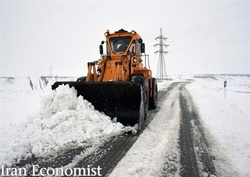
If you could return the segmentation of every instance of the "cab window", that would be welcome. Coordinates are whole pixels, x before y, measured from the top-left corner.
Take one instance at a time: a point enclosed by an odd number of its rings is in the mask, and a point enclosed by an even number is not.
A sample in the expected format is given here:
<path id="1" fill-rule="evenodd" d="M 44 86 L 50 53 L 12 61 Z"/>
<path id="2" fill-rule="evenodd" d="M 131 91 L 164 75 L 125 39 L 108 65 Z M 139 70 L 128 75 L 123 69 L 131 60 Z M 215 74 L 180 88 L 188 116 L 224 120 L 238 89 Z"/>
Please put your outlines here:
<path id="1" fill-rule="evenodd" d="M 124 53 L 127 49 L 130 42 L 132 38 L 131 36 L 126 36 L 124 37 L 114 37 L 110 38 L 110 42 L 111 48 L 113 53 Z"/>

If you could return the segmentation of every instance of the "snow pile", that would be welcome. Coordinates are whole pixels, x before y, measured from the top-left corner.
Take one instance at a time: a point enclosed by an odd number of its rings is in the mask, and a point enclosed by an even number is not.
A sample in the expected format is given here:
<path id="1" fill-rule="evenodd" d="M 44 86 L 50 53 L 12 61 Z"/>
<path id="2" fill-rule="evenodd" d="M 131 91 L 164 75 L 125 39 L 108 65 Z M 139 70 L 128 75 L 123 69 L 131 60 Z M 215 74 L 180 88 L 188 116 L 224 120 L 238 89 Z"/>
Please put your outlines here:
<path id="1" fill-rule="evenodd" d="M 230 170 L 227 165 L 230 164 L 240 176 L 250 176 L 250 169 L 248 168 L 250 164 L 250 138 L 249 134 L 250 122 L 250 77 L 248 76 L 219 75 L 214 77 L 214 79 L 204 78 L 195 78 L 195 81 L 187 87 L 194 99 L 193 100 L 197 106 L 202 120 L 207 132 L 206 134 L 210 134 L 210 140 L 213 140 L 213 152 L 218 162 L 215 166 L 221 177 L 222 176 L 227 176 Z M 225 90 L 223 86 L 225 79 L 227 82 L 227 87 Z"/>
<path id="2" fill-rule="evenodd" d="M 30 117 L 27 122 L 20 125 L 14 125 L 6 131 L 0 129 L 0 164 L 5 164 L 10 165 L 13 161 L 15 159 L 25 158 L 34 155 L 38 157 L 52 155 L 67 148 L 85 145 L 89 142 L 97 141 L 99 139 L 108 137 L 122 132 L 124 127 L 121 123 L 113 123 L 109 117 L 95 110 L 92 104 L 80 97 L 78 97 L 75 89 L 68 86 L 60 86 L 54 91 L 50 90 L 46 92 L 42 100 L 40 111 L 35 115 Z"/>

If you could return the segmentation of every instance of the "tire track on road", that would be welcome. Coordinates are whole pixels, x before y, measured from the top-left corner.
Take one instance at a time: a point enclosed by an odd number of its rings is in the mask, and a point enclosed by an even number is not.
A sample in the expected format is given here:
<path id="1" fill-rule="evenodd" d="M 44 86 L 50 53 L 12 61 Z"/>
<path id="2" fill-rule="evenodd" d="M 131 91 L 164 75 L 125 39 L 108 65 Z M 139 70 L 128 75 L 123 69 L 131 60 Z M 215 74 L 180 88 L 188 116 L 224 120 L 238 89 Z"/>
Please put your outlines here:
<path id="1" fill-rule="evenodd" d="M 213 175 L 217 175 L 213 164 L 213 160 L 216 159 L 210 155 L 209 145 L 205 136 L 203 128 L 201 124 L 200 119 L 195 108 L 192 98 L 184 86 L 180 88 L 180 95 L 179 97 L 180 101 L 181 115 L 180 132 L 179 136 L 180 152 L 181 176 L 184 177 L 191 177 L 189 176 L 195 177 L 204 176 L 205 174 L 208 176 Z"/>

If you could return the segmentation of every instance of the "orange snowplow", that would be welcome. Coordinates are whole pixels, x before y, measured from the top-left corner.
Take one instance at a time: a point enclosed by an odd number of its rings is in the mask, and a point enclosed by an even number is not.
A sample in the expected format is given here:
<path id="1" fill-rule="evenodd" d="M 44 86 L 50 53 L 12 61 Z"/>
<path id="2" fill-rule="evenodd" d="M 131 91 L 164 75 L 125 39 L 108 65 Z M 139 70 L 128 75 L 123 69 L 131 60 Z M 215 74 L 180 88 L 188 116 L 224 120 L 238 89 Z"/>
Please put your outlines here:
<path id="1" fill-rule="evenodd" d="M 152 77 L 152 72 L 149 68 L 149 56 L 145 54 L 145 45 L 139 34 L 134 31 L 129 32 L 122 29 L 111 34 L 107 29 L 105 34 L 106 40 L 101 42 L 99 47 L 101 59 L 92 62 L 88 62 L 88 69 L 87 76 L 81 77 L 74 82 L 56 82 L 52 85 L 52 89 L 56 89 L 60 85 L 64 85 L 68 84 L 70 87 L 74 87 L 77 91 L 77 94 L 83 96 L 83 98 L 91 102 L 96 109 L 104 113 L 112 118 L 117 118 L 117 120 L 125 125 L 130 125 L 132 126 L 138 122 L 138 129 L 141 129 L 144 119 L 147 117 L 148 109 L 155 109 L 157 106 L 158 92 L 156 79 Z M 103 45 L 105 45 L 105 55 L 104 53 L 104 49 Z"/>

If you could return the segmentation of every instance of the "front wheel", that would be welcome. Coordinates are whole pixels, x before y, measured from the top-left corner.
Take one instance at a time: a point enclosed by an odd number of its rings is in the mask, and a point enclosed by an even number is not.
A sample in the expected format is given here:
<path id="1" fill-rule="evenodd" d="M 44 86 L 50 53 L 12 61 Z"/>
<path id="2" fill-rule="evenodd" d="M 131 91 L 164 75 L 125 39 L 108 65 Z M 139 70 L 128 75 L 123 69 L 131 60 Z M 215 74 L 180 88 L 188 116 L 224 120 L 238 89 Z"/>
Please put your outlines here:
<path id="1" fill-rule="evenodd" d="M 144 118 L 147 118 L 148 111 L 149 105 L 149 96 L 148 85 L 147 81 L 145 77 L 141 75 L 136 75 L 132 77 L 131 80 L 135 83 L 142 86 L 143 96 L 142 95 L 144 102 Z"/>
<path id="2" fill-rule="evenodd" d="M 142 130 L 143 122 L 144 124 L 145 112 L 145 107 L 144 92 L 142 86 L 141 87 L 141 93 L 140 108 L 139 112 L 138 127 L 138 131 L 141 131 Z"/>
<path id="3" fill-rule="evenodd" d="M 148 94 L 149 96 L 148 87 L 148 86 L 146 78 L 143 76 L 139 75 L 137 76 L 133 76 L 131 79 L 133 82 L 141 86 L 141 95 L 140 99 L 141 97 L 140 104 L 140 110 L 137 110 L 141 113 L 139 113 L 138 124 L 138 130 L 142 130 L 141 129 L 145 118 L 147 118 L 149 103 Z"/>
<path id="4" fill-rule="evenodd" d="M 157 82 L 155 78 L 152 78 L 152 96 L 150 96 L 149 101 L 149 109 L 155 109 L 157 108 L 158 96 L 158 91 Z"/>

